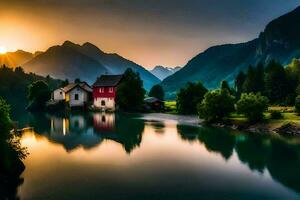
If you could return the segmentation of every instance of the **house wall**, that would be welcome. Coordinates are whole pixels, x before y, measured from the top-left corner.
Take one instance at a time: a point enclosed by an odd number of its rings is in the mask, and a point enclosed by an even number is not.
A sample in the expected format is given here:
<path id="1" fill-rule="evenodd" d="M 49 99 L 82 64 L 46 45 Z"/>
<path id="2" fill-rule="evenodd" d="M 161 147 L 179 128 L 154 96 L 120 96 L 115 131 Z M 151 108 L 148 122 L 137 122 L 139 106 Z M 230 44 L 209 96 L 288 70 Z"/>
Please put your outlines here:
<path id="1" fill-rule="evenodd" d="M 88 92 L 87 92 L 81 88 L 80 87 L 76 87 L 74 88 L 66 94 L 68 96 L 65 98 L 69 100 L 69 103 L 70 107 L 80 106 L 84 106 L 88 101 Z M 75 100 L 75 95 L 78 94 L 78 100 Z"/>
<path id="2" fill-rule="evenodd" d="M 54 89 L 53 96 L 53 100 L 58 100 L 56 101 L 60 100 L 64 100 L 65 98 L 65 93 L 60 89 L 56 89 L 55 91 Z"/>
<path id="3" fill-rule="evenodd" d="M 99 97 L 111 97 L 111 98 L 113 97 L 114 98 L 116 94 L 116 87 L 112 87 L 114 86 L 110 87 L 93 87 L 93 96 L 94 98 Z"/>
<path id="4" fill-rule="evenodd" d="M 115 99 L 113 98 L 101 97 L 98 97 L 94 98 L 94 106 L 98 108 L 106 109 L 110 109 L 115 110 Z M 102 102 L 103 100 L 105 103 L 105 104 L 103 107 Z"/>

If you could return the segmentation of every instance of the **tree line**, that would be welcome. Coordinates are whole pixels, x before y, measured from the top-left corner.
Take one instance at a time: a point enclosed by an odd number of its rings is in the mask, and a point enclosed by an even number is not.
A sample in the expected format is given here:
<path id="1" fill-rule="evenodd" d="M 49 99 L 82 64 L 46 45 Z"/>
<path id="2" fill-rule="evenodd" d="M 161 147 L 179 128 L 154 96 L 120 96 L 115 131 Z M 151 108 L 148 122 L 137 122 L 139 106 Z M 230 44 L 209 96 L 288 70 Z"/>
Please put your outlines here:
<path id="1" fill-rule="evenodd" d="M 222 81 L 219 89 L 215 90 L 209 91 L 203 86 L 201 82 L 191 83 L 192 82 L 187 83 L 185 87 L 180 89 L 177 95 L 176 103 L 178 113 L 183 114 L 198 114 L 199 116 L 207 121 L 218 121 L 228 117 L 230 113 L 235 112 L 243 114 L 252 122 L 261 121 L 263 118 L 263 112 L 267 110 L 269 105 L 295 106 L 297 112 L 300 112 L 300 60 L 294 59 L 289 65 L 285 67 L 274 60 L 272 60 L 265 65 L 263 63 L 259 63 L 255 66 L 249 66 L 247 72 L 239 72 L 235 79 L 233 87 L 230 87 L 227 81 Z"/>

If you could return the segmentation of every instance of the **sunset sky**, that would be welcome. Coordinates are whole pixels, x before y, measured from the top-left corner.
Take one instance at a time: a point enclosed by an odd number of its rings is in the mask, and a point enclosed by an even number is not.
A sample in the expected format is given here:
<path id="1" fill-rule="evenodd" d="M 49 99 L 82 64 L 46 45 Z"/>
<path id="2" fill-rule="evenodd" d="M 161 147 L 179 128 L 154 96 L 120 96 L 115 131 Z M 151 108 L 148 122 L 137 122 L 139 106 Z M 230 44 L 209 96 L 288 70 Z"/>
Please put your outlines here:
<path id="1" fill-rule="evenodd" d="M 235 43 L 250 40 L 256 37 L 269 21 L 295 8 L 300 5 L 300 0 L 85 0 L 24 0 L 20 1 L 14 0 L 0 0 L 0 46 L 10 51 L 21 49 L 28 51 L 46 50 L 49 46 L 60 44 L 67 39 L 80 44 L 88 41 L 93 43 L 106 52 L 115 52 L 148 68 L 152 68 L 156 65 L 173 66 L 183 65 L 194 56 L 212 45 L 227 43 Z"/>

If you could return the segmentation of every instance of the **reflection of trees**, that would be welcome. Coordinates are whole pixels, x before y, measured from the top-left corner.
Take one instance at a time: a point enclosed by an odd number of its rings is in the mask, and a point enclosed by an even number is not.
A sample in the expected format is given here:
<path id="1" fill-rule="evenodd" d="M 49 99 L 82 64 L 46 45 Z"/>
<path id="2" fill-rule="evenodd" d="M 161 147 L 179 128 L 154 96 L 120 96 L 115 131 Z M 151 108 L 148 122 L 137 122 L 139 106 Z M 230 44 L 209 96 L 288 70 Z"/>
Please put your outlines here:
<path id="1" fill-rule="evenodd" d="M 142 140 L 142 134 L 144 130 L 144 122 L 141 120 L 137 119 L 138 116 L 134 116 L 127 114 L 121 114 L 116 117 L 116 125 L 117 141 L 121 143 L 123 146 L 126 152 L 129 153 L 135 148 L 139 146 Z"/>
<path id="2" fill-rule="evenodd" d="M 226 160 L 230 158 L 233 152 L 233 149 L 235 145 L 235 138 L 233 135 L 232 136 L 228 130 L 222 129 L 202 128 L 198 137 L 199 141 L 205 144 L 205 147 L 210 151 L 217 152 L 221 154 Z"/>
<path id="3" fill-rule="evenodd" d="M 0 132 L 0 170 L 0 199 L 19 199 L 17 196 L 17 187 L 23 183 L 23 178 L 20 178 L 21 173 L 24 171 L 25 167 L 21 159 L 25 158 L 26 154 L 25 149 L 21 147 L 19 139 L 14 133 L 9 134 L 7 133 L 2 133 Z"/>
<path id="4" fill-rule="evenodd" d="M 236 149 L 239 159 L 244 163 L 248 164 L 249 168 L 253 170 L 258 170 L 259 172 L 263 172 L 264 168 L 265 168 L 267 159 L 269 155 L 269 147 L 267 141 L 269 140 L 265 137 L 252 135 L 251 137 L 246 137 L 246 139 L 242 141 L 237 142 Z"/>
<path id="5" fill-rule="evenodd" d="M 220 153 L 225 159 L 229 159 L 232 154 L 234 146 L 235 146 L 235 137 L 228 132 L 230 131 L 223 129 L 219 129 L 204 127 L 199 128 L 197 127 L 178 125 L 177 128 L 180 135 L 183 139 L 190 141 L 198 140 L 205 145 L 206 149 L 209 151 Z"/>
<path id="6" fill-rule="evenodd" d="M 205 145 L 206 149 L 209 151 L 220 153 L 227 160 L 232 154 L 234 149 L 237 153 L 238 157 L 241 162 L 247 164 L 251 170 L 255 170 L 262 172 L 266 169 L 269 171 L 272 177 L 286 186 L 298 192 L 300 191 L 300 145 L 294 145 L 288 144 L 286 140 L 264 135 L 251 134 L 245 135 L 232 135 L 228 130 L 222 129 L 202 127 L 201 128 L 189 126 L 178 125 L 177 128 L 182 139 L 190 141 L 194 141 L 198 140 Z"/>
<path id="7" fill-rule="evenodd" d="M 300 149 L 299 151 L 300 146 L 298 145 L 291 145 L 281 141 L 275 141 L 272 143 L 272 147 L 270 151 L 270 156 L 268 162 L 268 169 L 272 177 L 290 188 L 294 189 L 298 192 L 300 192 Z"/>

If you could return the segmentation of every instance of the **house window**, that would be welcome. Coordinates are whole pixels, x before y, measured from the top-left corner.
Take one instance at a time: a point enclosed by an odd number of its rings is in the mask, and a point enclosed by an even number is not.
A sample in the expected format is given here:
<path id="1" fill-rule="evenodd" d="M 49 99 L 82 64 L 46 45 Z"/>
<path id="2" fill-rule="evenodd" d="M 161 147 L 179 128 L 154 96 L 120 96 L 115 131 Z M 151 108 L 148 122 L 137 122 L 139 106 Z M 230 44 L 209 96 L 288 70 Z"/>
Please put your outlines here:
<path id="1" fill-rule="evenodd" d="M 74 95 L 74 100 L 78 100 L 79 99 L 79 95 L 77 94 Z"/>
<path id="2" fill-rule="evenodd" d="M 113 93 L 113 87 L 110 87 L 109 89 L 109 93 Z"/>
<path id="3" fill-rule="evenodd" d="M 62 92 L 60 92 L 60 95 L 62 95 Z"/>
<path id="4" fill-rule="evenodd" d="M 101 106 L 105 106 L 105 101 L 103 99 L 101 102 Z"/>

